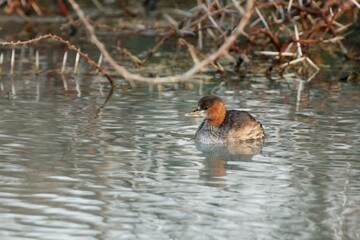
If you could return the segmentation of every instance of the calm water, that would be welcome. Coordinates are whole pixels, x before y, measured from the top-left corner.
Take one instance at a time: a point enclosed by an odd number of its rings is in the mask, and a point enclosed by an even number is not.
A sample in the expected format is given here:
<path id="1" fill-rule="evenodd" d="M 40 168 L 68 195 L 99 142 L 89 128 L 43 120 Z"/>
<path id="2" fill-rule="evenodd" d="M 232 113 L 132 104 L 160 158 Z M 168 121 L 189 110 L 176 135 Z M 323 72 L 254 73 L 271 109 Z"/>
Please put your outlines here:
<path id="1" fill-rule="evenodd" d="M 295 80 L 275 83 L 263 78 L 241 80 L 231 79 L 215 93 L 224 98 L 228 108 L 250 110 L 263 124 L 268 135 L 264 147 L 247 146 L 210 149 L 195 145 L 192 138 L 201 120 L 187 117 L 199 97 L 210 92 L 219 82 L 204 85 L 190 84 L 167 85 L 160 89 L 155 86 L 140 85 L 134 89 L 117 88 L 103 108 L 110 89 L 102 77 L 85 76 L 63 78 L 43 73 L 37 78 L 32 74 L 17 75 L 12 79 L 8 75 L 2 76 L 0 84 L 0 239 L 360 239 L 360 90 L 358 86 L 327 82 L 325 77 L 319 77 L 299 91 L 299 82 Z"/>

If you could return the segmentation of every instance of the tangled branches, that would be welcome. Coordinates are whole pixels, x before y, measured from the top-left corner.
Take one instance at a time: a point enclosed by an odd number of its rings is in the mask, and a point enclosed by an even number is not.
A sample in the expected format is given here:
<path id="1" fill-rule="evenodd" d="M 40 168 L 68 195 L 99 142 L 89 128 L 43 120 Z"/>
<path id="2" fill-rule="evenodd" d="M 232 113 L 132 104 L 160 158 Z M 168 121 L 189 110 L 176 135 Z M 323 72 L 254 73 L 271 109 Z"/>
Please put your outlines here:
<path id="1" fill-rule="evenodd" d="M 169 24 L 161 26 L 146 26 L 165 36 L 154 47 L 149 49 L 147 59 L 139 59 L 126 49 L 121 49 L 122 53 L 139 63 L 149 60 L 154 53 L 159 50 L 164 42 L 177 38 L 180 45 L 187 47 L 194 63 L 190 69 L 181 74 L 170 76 L 160 76 L 155 78 L 145 77 L 132 72 L 117 62 L 97 36 L 95 32 L 109 27 L 97 24 L 86 16 L 75 0 L 67 0 L 79 19 L 75 20 L 69 17 L 69 25 L 73 26 L 81 22 L 90 37 L 90 41 L 97 46 L 107 62 L 125 79 L 134 85 L 136 81 L 152 83 L 157 83 L 187 81 L 210 64 L 219 72 L 225 71 L 218 61 L 222 58 L 226 58 L 235 66 L 239 66 L 242 62 L 250 61 L 257 56 L 263 55 L 275 59 L 274 64 L 271 68 L 278 67 L 282 72 L 289 66 L 299 64 L 306 65 L 305 71 L 312 69 L 318 72 L 318 67 L 311 57 L 313 47 L 319 45 L 330 44 L 335 47 L 348 58 L 353 57 L 343 44 L 346 32 L 356 19 L 360 5 L 355 0 L 334 1 L 315 1 L 311 0 L 297 1 L 291 1 L 277 0 L 273 1 L 235 0 L 222 1 L 214 0 L 209 1 L 199 0 L 197 6 L 188 11 L 178 9 L 171 14 L 164 13 L 163 17 Z M 125 14 L 136 18 L 135 10 L 121 1 L 120 7 L 124 9 Z M 67 13 L 68 11 L 62 1 L 58 1 L 63 13 Z M 195 38 L 197 42 L 196 46 L 187 40 Z M 113 31 L 124 32 L 124 29 L 113 28 Z M 87 60 L 101 71 L 104 71 L 99 67 Z M 133 34 L 141 34 L 138 30 Z M 212 49 L 208 53 L 205 49 Z M 84 52 L 83 57 L 88 57 Z"/>
<path id="2" fill-rule="evenodd" d="M 274 1 L 232 1 L 225 5 L 220 5 L 218 1 L 199 1 L 198 6 L 178 21 L 168 15 L 164 15 L 169 22 L 171 27 L 170 32 L 160 43 L 174 37 L 191 34 L 197 36 L 199 50 L 189 44 L 184 44 L 188 47 L 194 62 L 194 66 L 183 74 L 174 76 L 154 78 L 147 78 L 131 73 L 116 63 L 96 36 L 93 27 L 89 22 L 75 0 L 68 0 L 85 26 L 93 41 L 113 67 L 126 79 L 130 81 L 141 81 L 153 83 L 183 81 L 189 78 L 209 64 L 213 63 L 223 56 L 228 56 L 236 65 L 236 58 L 229 56 L 229 52 L 234 53 L 241 61 L 249 59 L 247 53 L 255 52 L 259 54 L 274 56 L 279 59 L 285 56 L 293 58 L 280 65 L 283 69 L 289 65 L 301 62 L 307 63 L 316 70 L 319 70 L 315 63 L 307 56 L 310 52 L 309 47 L 316 44 L 325 43 L 337 44 L 346 56 L 348 56 L 346 49 L 342 43 L 344 38 L 342 34 L 352 23 L 341 24 L 338 20 L 342 15 L 350 13 L 358 13 L 352 1 L 308 1 L 298 2 L 278 0 Z M 218 46 L 213 53 L 201 54 L 205 39 Z M 201 62 L 196 59 L 199 54 L 206 56 Z"/>

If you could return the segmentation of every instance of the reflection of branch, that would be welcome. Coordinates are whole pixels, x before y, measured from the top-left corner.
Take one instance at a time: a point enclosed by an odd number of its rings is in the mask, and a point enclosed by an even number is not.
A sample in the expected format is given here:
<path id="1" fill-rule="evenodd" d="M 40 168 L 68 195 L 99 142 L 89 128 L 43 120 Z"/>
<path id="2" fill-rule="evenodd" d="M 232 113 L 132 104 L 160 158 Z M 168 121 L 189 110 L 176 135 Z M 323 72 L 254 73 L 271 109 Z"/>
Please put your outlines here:
<path id="1" fill-rule="evenodd" d="M 248 0 L 246 8 L 245 13 L 238 24 L 236 28 L 233 32 L 219 48 L 205 59 L 195 65 L 183 74 L 172 76 L 151 78 L 143 76 L 129 72 L 126 68 L 120 65 L 115 61 L 107 50 L 102 42 L 101 43 L 95 34 L 93 26 L 89 23 L 84 13 L 80 8 L 78 4 L 73 0 L 68 0 L 68 1 L 76 12 L 87 30 L 90 36 L 92 42 L 97 46 L 108 62 L 115 70 L 133 85 L 134 85 L 134 81 L 138 81 L 152 83 L 179 82 L 189 80 L 192 76 L 208 65 L 216 60 L 221 56 L 227 53 L 228 50 L 233 44 L 243 31 L 249 20 L 252 14 L 253 10 L 254 0 Z"/>
<path id="2" fill-rule="evenodd" d="M 95 116 L 96 119 L 97 117 L 98 119 L 99 115 L 106 105 L 110 99 L 114 91 L 114 88 L 111 88 L 104 102 L 97 110 Z"/>
<path id="3" fill-rule="evenodd" d="M 0 46 L 13 46 L 11 47 L 24 46 L 29 45 L 42 40 L 47 39 L 52 39 L 57 41 L 67 46 L 67 48 L 75 51 L 88 61 L 89 64 L 94 67 L 100 72 L 104 74 L 104 75 L 109 81 L 112 86 L 114 86 L 114 82 L 108 73 L 104 71 L 104 69 L 93 61 L 89 56 L 89 55 L 84 53 L 78 48 L 74 45 L 60 37 L 56 35 L 50 34 L 46 34 L 30 40 L 25 41 L 9 42 L 0 42 Z"/>

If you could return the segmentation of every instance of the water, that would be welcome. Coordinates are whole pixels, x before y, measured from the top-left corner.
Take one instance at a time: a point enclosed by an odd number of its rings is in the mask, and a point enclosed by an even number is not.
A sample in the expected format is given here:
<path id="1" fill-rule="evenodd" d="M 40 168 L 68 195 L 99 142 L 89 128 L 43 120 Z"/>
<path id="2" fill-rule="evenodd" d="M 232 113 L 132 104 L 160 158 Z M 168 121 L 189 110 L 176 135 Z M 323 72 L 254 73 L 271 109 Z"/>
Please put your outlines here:
<path id="1" fill-rule="evenodd" d="M 229 108 L 250 110 L 263 124 L 268 135 L 264 147 L 248 146 L 208 149 L 198 146 L 191 140 L 201 120 L 187 117 L 201 95 L 207 93 L 220 83 L 216 81 L 201 87 L 195 84 L 168 85 L 162 89 L 145 85 L 132 89 L 117 88 L 104 105 L 110 89 L 101 76 L 82 75 L 78 77 L 66 76 L 65 82 L 58 76 L 54 78 L 42 73 L 37 79 L 33 74 L 10 77 L 6 75 L 1 78 L 0 124 L 0 239 L 356 239 L 360 238 L 360 177 L 360 97 L 358 86 L 339 83 L 331 83 L 318 79 L 298 91 L 298 81 L 276 83 L 260 78 L 245 81 L 231 80 L 218 92 Z"/>

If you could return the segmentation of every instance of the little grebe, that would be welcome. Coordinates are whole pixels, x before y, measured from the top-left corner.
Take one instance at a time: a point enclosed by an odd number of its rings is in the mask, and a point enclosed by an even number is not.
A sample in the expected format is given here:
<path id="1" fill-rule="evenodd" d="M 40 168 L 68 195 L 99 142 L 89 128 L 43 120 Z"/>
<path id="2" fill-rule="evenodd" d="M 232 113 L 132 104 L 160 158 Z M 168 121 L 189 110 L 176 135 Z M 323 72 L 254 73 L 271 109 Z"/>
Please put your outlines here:
<path id="1" fill-rule="evenodd" d="M 253 140 L 263 140 L 265 136 L 264 130 L 261 124 L 249 113 L 245 111 L 230 110 L 226 110 L 225 106 L 221 98 L 209 95 L 202 98 L 198 101 L 197 108 L 192 113 L 192 115 L 203 115 L 205 112 L 205 118 L 197 130 L 195 137 L 195 141 L 203 143 L 222 143 Z"/>

